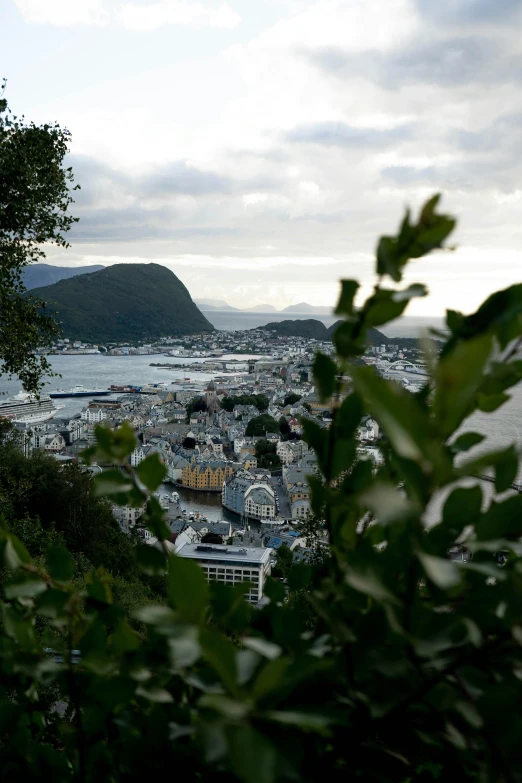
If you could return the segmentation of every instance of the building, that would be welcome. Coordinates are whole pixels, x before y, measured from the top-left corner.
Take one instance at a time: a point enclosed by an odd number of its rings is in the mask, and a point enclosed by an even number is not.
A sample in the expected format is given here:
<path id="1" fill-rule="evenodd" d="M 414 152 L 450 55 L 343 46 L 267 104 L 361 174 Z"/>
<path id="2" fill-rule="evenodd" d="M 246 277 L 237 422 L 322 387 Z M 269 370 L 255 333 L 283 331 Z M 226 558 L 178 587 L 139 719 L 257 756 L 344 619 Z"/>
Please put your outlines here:
<path id="1" fill-rule="evenodd" d="M 107 414 L 105 410 L 101 407 L 95 406 L 90 406 L 81 413 L 81 418 L 89 423 L 98 423 L 102 421 L 107 418 Z"/>
<path id="2" fill-rule="evenodd" d="M 312 514 L 311 505 L 310 500 L 306 499 L 302 499 L 296 500 L 291 504 L 292 519 L 303 519 L 307 517 Z"/>
<path id="3" fill-rule="evenodd" d="M 222 491 L 223 483 L 227 479 L 233 475 L 233 468 L 231 463 L 223 461 L 214 460 L 190 463 L 182 470 L 181 481 L 182 486 L 193 489 L 209 491 Z"/>
<path id="4" fill-rule="evenodd" d="M 246 600 L 253 604 L 257 604 L 262 598 L 265 581 L 270 572 L 270 549 L 263 547 L 236 547 L 186 543 L 178 552 L 179 556 L 194 560 L 201 566 L 209 583 L 215 581 L 231 585 L 247 581 L 251 583 L 250 591 L 245 595 Z"/>
<path id="5" fill-rule="evenodd" d="M 274 519 L 276 515 L 276 508 L 275 493 L 271 486 L 264 484 L 254 483 L 246 490 L 244 498 L 244 513 L 246 517 L 261 521 Z"/>
<path id="6" fill-rule="evenodd" d="M 222 489 L 222 506 L 232 511 L 241 516 L 243 516 L 245 512 L 244 500 L 247 489 L 255 483 L 254 477 L 245 471 L 242 470 L 233 476 L 224 483 Z"/>
<path id="7" fill-rule="evenodd" d="M 301 500 L 310 500 L 310 492 L 308 484 L 306 481 L 301 479 L 291 486 L 288 491 L 291 504 Z"/>

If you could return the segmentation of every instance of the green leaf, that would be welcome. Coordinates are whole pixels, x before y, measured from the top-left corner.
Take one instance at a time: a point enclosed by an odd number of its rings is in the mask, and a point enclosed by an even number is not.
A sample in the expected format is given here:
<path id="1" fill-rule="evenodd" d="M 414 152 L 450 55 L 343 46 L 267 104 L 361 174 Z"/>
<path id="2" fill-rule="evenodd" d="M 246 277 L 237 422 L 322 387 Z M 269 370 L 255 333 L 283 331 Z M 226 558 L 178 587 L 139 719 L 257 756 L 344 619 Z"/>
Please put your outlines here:
<path id="1" fill-rule="evenodd" d="M 280 646 L 261 637 L 243 637 L 242 642 L 245 647 L 271 660 L 278 658 L 281 654 L 282 650 Z"/>
<path id="2" fill-rule="evenodd" d="M 132 482 L 129 477 L 125 476 L 118 470 L 109 470 L 95 476 L 94 483 L 94 492 L 95 496 L 100 496 L 123 495 L 131 491 L 133 487 Z"/>
<path id="3" fill-rule="evenodd" d="M 428 200 L 422 209 L 417 224 L 411 224 L 410 219 L 410 212 L 407 211 L 396 237 L 385 236 L 379 240 L 377 248 L 377 275 L 389 275 L 394 281 L 399 282 L 402 277 L 402 270 L 410 259 L 422 257 L 435 249 L 441 248 L 444 242 L 455 227 L 455 220 L 445 215 L 436 213 L 436 208 L 440 199 L 440 193 Z"/>
<path id="4" fill-rule="evenodd" d="M 354 302 L 355 296 L 360 286 L 358 282 L 354 280 L 348 280 L 344 279 L 340 281 L 341 283 L 341 293 L 334 313 L 339 315 L 354 316 Z"/>
<path id="5" fill-rule="evenodd" d="M 370 567 L 364 569 L 360 568 L 349 567 L 346 572 L 345 577 L 345 581 L 354 589 L 374 599 L 378 602 L 386 603 L 399 604 L 399 600 L 388 588 L 382 581 L 377 572 Z"/>
<path id="6" fill-rule="evenodd" d="M 514 445 L 505 450 L 500 460 L 496 461 L 494 466 L 495 474 L 495 488 L 498 493 L 502 492 L 510 488 L 517 476 L 519 463 L 518 455 L 514 447 Z"/>
<path id="7" fill-rule="evenodd" d="M 448 559 L 436 557 L 420 551 L 416 554 L 422 565 L 427 577 L 438 587 L 444 591 L 459 584 L 461 580 L 461 573 L 457 565 Z"/>
<path id="8" fill-rule="evenodd" d="M 492 339 L 490 335 L 486 334 L 469 341 L 456 343 L 452 351 L 443 356 L 440 360 L 435 371 L 435 391 L 433 405 L 433 409 L 439 428 L 445 438 L 457 429 L 465 417 L 473 412 L 475 405 L 473 404 L 474 398 L 482 382 L 484 370 L 490 356 L 492 348 Z"/>
<path id="9" fill-rule="evenodd" d="M 467 432 L 456 438 L 451 445 L 451 450 L 455 453 L 463 452 L 467 451 L 484 440 L 485 436 L 479 433 L 473 432 Z"/>
<path id="10" fill-rule="evenodd" d="M 236 726 L 231 726 L 228 731 L 230 760 L 232 768 L 240 780 L 244 783 L 272 783 L 276 780 L 277 754 L 275 747 L 265 736 L 247 724 Z"/>
<path id="11" fill-rule="evenodd" d="M 27 550 L 20 540 L 15 535 L 3 533 L 3 531 L 0 531 L 0 554 L 3 567 L 11 569 L 16 569 L 22 565 L 31 563 L 31 558 Z"/>
<path id="12" fill-rule="evenodd" d="M 157 687 L 149 687 L 139 686 L 136 690 L 136 695 L 144 698 L 152 702 L 160 704 L 173 703 L 173 696 L 165 689 Z"/>
<path id="13" fill-rule="evenodd" d="M 486 413 L 493 412 L 510 400 L 510 396 L 504 393 L 501 393 L 487 396 L 479 392 L 477 395 L 477 408 Z"/>
<path id="14" fill-rule="evenodd" d="M 159 575 L 165 572 L 167 565 L 166 557 L 164 552 L 153 546 L 144 544 L 136 547 L 135 552 L 137 561 L 140 567 L 146 574 L 153 575 Z"/>
<path id="15" fill-rule="evenodd" d="M 322 402 L 328 401 L 332 396 L 336 389 L 336 379 L 338 371 L 337 367 L 330 357 L 320 352 L 317 352 L 314 359 L 313 366 L 313 372 L 314 380 L 317 386 L 320 398 Z"/>
<path id="16" fill-rule="evenodd" d="M 378 377 L 370 368 L 353 366 L 351 372 L 355 388 L 364 401 L 367 408 L 376 418 L 399 456 L 418 462 L 426 473 L 437 467 L 445 473 L 450 469 L 438 439 L 432 434 L 432 426 L 426 411 L 421 407 L 414 396 L 408 393 L 397 384 Z"/>
<path id="17" fill-rule="evenodd" d="M 484 541 L 489 539 L 518 538 L 522 535 L 522 495 L 512 496 L 501 502 L 493 501 L 488 509 L 478 522 L 475 527 L 476 536 L 479 541 Z"/>
<path id="18" fill-rule="evenodd" d="M 136 468 L 136 472 L 141 482 L 151 491 L 157 490 L 166 475 L 166 468 L 158 453 L 153 453 L 141 462 Z"/>
<path id="19" fill-rule="evenodd" d="M 323 473 L 326 471 L 328 462 L 328 431 L 324 428 L 320 427 L 318 423 L 310 419 L 302 419 L 303 440 L 315 451 L 318 463 Z"/>
<path id="20" fill-rule="evenodd" d="M 223 636 L 217 632 L 206 629 L 201 629 L 199 636 L 199 640 L 202 652 L 205 659 L 211 666 L 219 677 L 224 687 L 231 693 L 235 694 L 237 690 L 237 679 L 238 675 L 236 659 L 236 651 L 232 644 Z"/>
<path id="21" fill-rule="evenodd" d="M 42 579 L 35 575 L 29 574 L 27 575 L 21 575 L 11 579 L 5 584 L 4 589 L 5 597 L 9 600 L 20 598 L 32 598 L 47 590 L 47 585 Z"/>
<path id="22" fill-rule="evenodd" d="M 198 564 L 190 559 L 177 556 L 173 556 L 168 559 L 168 594 L 171 603 L 187 621 L 200 621 L 205 611 L 209 598 L 209 588 L 204 573 Z"/>
<path id="23" fill-rule="evenodd" d="M 424 296 L 428 293 L 424 285 L 414 284 L 408 288 L 401 291 L 379 288 L 375 293 L 366 303 L 363 310 L 362 315 L 366 327 L 376 327 L 387 323 L 399 317 L 404 311 L 408 305 L 411 298 Z"/>
<path id="24" fill-rule="evenodd" d="M 73 578 L 74 570 L 74 562 L 70 554 L 63 546 L 57 545 L 48 546 L 47 553 L 47 566 L 50 574 L 53 579 L 58 581 L 67 582 Z"/>

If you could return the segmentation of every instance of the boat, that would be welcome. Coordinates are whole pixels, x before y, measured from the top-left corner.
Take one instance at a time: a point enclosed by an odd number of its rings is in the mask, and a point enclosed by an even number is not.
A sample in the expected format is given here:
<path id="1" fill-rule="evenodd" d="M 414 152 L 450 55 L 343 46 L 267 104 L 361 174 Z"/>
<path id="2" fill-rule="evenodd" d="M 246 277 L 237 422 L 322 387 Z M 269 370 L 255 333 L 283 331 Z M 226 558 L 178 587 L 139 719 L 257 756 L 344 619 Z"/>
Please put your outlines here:
<path id="1" fill-rule="evenodd" d="M 0 418 L 6 418 L 14 422 L 31 423 L 37 423 L 45 421 L 53 417 L 57 411 L 65 406 L 56 406 L 52 401 L 49 395 L 41 395 L 39 399 L 33 394 L 22 391 L 12 398 L 4 402 L 0 402 Z"/>
<path id="2" fill-rule="evenodd" d="M 78 385 L 68 389 L 59 389 L 55 391 L 49 392 L 49 397 L 54 398 L 84 397 L 89 396 L 106 396 L 112 393 L 108 390 L 95 390 Z"/>

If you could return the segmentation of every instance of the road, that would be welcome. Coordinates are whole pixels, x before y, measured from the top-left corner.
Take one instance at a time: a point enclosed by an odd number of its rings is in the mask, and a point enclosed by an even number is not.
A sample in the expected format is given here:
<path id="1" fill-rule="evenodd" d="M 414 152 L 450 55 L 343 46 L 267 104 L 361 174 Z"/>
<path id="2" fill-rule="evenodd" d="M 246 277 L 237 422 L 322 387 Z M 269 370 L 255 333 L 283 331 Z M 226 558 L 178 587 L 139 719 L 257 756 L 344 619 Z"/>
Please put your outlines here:
<path id="1" fill-rule="evenodd" d="M 287 519 L 291 519 L 291 511 L 290 502 L 283 485 L 279 483 L 282 478 L 275 476 L 271 476 L 270 483 L 278 499 L 279 507 L 277 516 Z"/>

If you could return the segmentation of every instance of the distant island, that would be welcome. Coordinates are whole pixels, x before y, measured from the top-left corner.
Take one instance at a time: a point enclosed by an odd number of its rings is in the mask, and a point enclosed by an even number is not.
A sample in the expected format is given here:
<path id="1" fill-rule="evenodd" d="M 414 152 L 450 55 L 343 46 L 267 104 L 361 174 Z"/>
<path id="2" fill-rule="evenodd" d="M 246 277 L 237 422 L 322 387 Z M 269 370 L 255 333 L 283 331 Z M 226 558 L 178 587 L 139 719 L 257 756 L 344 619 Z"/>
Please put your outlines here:
<path id="1" fill-rule="evenodd" d="M 260 329 L 273 332 L 279 336 L 299 337 L 327 342 L 331 342 L 335 331 L 343 321 L 339 320 L 327 328 L 320 320 L 312 319 L 293 320 L 289 319 L 284 321 L 266 323 L 266 325 L 255 327 L 252 331 Z M 419 339 L 407 337 L 389 337 L 377 329 L 370 327 L 367 331 L 367 337 L 369 345 L 394 345 L 405 348 L 417 347 Z"/>
<path id="2" fill-rule="evenodd" d="M 303 302 L 295 305 L 291 305 L 281 310 L 268 303 L 251 306 L 248 308 L 237 308 L 231 306 L 223 300 L 207 299 L 198 299 L 193 300 L 201 310 L 210 312 L 216 310 L 227 311 L 231 311 L 239 313 L 280 313 L 313 314 L 332 315 L 333 308 L 326 306 L 315 306 Z"/>
<path id="3" fill-rule="evenodd" d="M 132 341 L 151 341 L 167 336 L 177 336 L 214 331 L 214 327 L 197 308 L 184 284 L 166 267 L 158 264 L 124 263 L 111 266 L 90 274 L 81 274 L 46 287 L 33 289 L 31 293 L 48 303 L 45 312 L 54 312 L 62 334 L 70 339 L 98 343 Z"/>

